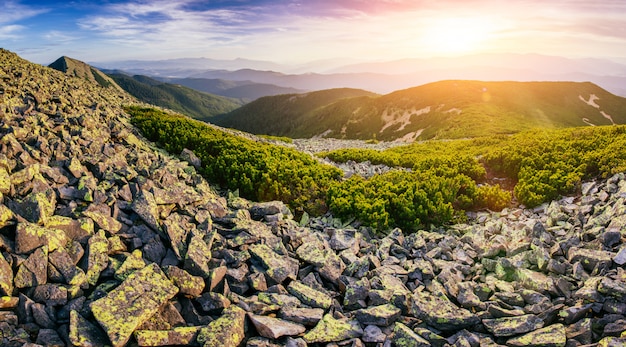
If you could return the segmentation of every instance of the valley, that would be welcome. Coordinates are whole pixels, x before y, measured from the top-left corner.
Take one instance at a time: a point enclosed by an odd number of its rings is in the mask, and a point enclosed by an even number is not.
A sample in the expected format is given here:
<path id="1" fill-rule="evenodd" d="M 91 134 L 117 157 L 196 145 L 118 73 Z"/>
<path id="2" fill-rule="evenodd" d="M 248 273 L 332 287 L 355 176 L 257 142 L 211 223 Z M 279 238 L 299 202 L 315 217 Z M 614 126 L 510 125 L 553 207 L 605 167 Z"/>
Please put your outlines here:
<path id="1" fill-rule="evenodd" d="M 212 114 L 203 120 L 225 125 L 226 120 L 268 131 L 250 131 L 265 135 L 314 137 L 308 140 L 257 136 L 203 122 L 172 104 L 159 106 L 140 99 L 95 68 L 66 57 L 50 68 L 28 62 L 14 53 L 0 49 L 0 342 L 2 346 L 56 345 L 93 346 L 360 346 L 618 346 L 626 343 L 626 241 L 626 125 L 625 100 L 591 83 L 443 81 L 381 95 L 358 89 L 342 88 L 296 94 L 265 96 L 226 113 Z M 368 163 L 384 167 L 383 171 L 347 177 L 338 168 L 324 163 L 326 159 L 338 163 Z M 156 87 L 171 92 L 161 81 L 123 76 L 126 88 L 136 81 L 142 93 Z M 511 187 L 497 185 L 498 177 L 512 181 Z"/>

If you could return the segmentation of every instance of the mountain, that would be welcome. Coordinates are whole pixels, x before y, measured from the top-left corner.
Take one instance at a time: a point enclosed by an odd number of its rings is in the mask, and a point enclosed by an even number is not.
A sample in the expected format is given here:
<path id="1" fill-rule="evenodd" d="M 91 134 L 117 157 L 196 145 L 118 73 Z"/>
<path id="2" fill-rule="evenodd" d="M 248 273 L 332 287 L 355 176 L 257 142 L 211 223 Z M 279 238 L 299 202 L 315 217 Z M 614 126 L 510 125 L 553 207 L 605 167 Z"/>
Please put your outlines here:
<path id="1" fill-rule="evenodd" d="M 592 125 L 626 124 L 626 98 L 616 96 L 592 83 L 562 82 L 494 82 L 447 80 L 398 91 L 383 96 L 361 95 L 350 97 L 346 95 L 334 98 L 313 98 L 314 93 L 299 95 L 288 95 L 262 98 L 215 119 L 216 124 L 251 132 L 298 138 L 320 136 L 339 138 L 415 141 L 425 139 L 446 139 L 508 134 L 534 128 L 553 128 Z M 323 95 L 333 94 L 333 90 L 323 91 Z"/>
<path id="2" fill-rule="evenodd" d="M 62 72 L 68 75 L 81 78 L 98 84 L 103 87 L 112 87 L 121 89 L 111 78 L 99 70 L 81 61 L 64 56 L 63 56 L 58 59 L 49 65 L 49 67 Z"/>
<path id="3" fill-rule="evenodd" d="M 165 83 L 149 77 L 140 75 L 130 76 L 122 74 L 111 74 L 110 77 L 123 89 L 141 101 L 170 109 L 200 120 L 207 120 L 217 115 L 229 112 L 237 108 L 243 104 L 241 100 L 215 95 L 198 91 L 190 88 L 175 84 Z"/>
<path id="4" fill-rule="evenodd" d="M 606 59 L 576 59 L 536 54 L 479 54 L 459 57 L 439 57 L 423 59 L 411 59 L 347 64 L 345 60 L 319 61 L 297 66 L 274 64 L 260 64 L 243 60 L 234 60 L 227 64 L 185 64 L 186 60 L 175 60 L 163 62 L 144 61 L 131 64 L 121 63 L 117 66 L 111 63 L 105 64 L 106 67 L 124 69 L 134 74 L 175 78 L 197 78 L 220 79 L 232 81 L 248 81 L 310 91 L 337 88 L 357 88 L 384 94 L 418 85 L 444 80 L 523 81 L 555 81 L 592 82 L 617 95 L 626 96 L 626 65 Z"/>
<path id="5" fill-rule="evenodd" d="M 343 88 L 319 91 L 301 94 L 290 94 L 264 97 L 243 106 L 227 114 L 211 118 L 211 123 L 225 127 L 234 128 L 255 134 L 284 135 L 295 137 L 297 128 L 309 123 L 315 113 L 320 109 L 344 99 L 359 100 L 376 96 L 378 95 L 364 90 Z"/>
<path id="6" fill-rule="evenodd" d="M 263 83 L 257 83 L 250 81 L 234 81 L 219 79 L 193 78 L 156 78 L 159 80 L 169 83 L 179 84 L 199 91 L 232 98 L 240 99 L 246 102 L 249 102 L 265 96 L 285 94 L 302 93 L 306 90 L 287 87 L 283 87 L 271 84 Z"/>

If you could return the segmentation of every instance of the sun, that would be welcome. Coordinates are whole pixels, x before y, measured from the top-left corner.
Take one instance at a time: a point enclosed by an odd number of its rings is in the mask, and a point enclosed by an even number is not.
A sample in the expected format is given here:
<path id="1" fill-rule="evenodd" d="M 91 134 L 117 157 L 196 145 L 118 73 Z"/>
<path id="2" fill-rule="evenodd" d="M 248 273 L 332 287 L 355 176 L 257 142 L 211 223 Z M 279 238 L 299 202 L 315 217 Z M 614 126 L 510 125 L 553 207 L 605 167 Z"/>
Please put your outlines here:
<path id="1" fill-rule="evenodd" d="M 424 49 L 435 53 L 446 54 L 468 53 L 477 52 L 480 48 L 481 44 L 488 40 L 490 35 L 494 31 L 490 21 L 484 18 L 464 17 L 458 18 L 446 18 L 434 21 L 424 28 L 422 33 Z"/>

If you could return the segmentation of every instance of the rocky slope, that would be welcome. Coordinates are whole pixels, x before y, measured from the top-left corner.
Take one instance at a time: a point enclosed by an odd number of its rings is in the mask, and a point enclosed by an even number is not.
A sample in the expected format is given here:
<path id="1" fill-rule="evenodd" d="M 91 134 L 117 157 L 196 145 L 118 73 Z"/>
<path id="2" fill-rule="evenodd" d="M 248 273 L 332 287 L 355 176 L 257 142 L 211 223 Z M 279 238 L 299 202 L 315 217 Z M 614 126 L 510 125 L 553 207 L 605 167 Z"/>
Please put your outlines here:
<path id="1" fill-rule="evenodd" d="M 0 193 L 0 345 L 7 346 L 193 345 L 198 346 L 582 346 L 600 341 L 601 346 L 625 345 L 626 316 L 626 249 L 623 232 L 626 228 L 626 178 L 621 173 L 604 182 L 584 184 L 582 197 L 565 199 L 536 210 L 516 210 L 476 214 L 470 223 L 406 235 L 396 228 L 385 238 L 371 238 L 367 229 L 342 224 L 328 216 L 295 222 L 282 202 L 254 203 L 232 196 L 219 197 L 194 169 L 198 159 L 188 150 L 180 154 L 184 162 L 152 147 L 130 126 L 120 104 L 134 102 L 127 95 L 23 61 L 13 54 L 0 49 Z"/>

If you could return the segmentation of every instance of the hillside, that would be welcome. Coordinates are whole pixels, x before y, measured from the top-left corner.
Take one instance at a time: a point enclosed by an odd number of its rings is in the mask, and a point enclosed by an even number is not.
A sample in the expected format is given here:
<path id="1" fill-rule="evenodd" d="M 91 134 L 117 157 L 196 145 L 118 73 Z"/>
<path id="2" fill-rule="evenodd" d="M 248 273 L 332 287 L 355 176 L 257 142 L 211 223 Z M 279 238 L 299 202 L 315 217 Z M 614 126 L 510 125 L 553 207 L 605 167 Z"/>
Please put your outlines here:
<path id="1" fill-rule="evenodd" d="M 591 83 L 563 82 L 490 82 L 449 80 L 438 82 L 395 92 L 377 97 L 359 97 L 345 98 L 329 103 L 325 100 L 317 105 L 312 105 L 310 100 L 287 95 L 268 99 L 260 99 L 215 120 L 219 124 L 238 128 L 251 132 L 298 138 L 320 136 L 354 139 L 368 139 L 413 141 L 427 139 L 449 139 L 514 133 L 535 128 L 555 128 L 592 125 L 626 124 L 626 98 L 616 96 Z"/>
<path id="2" fill-rule="evenodd" d="M 193 78 L 158 78 L 162 81 L 181 85 L 200 91 L 213 94 L 242 100 L 248 102 L 255 100 L 261 97 L 285 94 L 303 93 L 305 90 L 279 86 L 265 83 L 257 83 L 250 81 L 234 81 L 219 79 Z"/>
<path id="3" fill-rule="evenodd" d="M 22 60 L 12 52 L 0 50 L 0 346 L 326 346 L 330 345 L 461 346 L 624 346 L 626 321 L 624 310 L 626 245 L 620 231 L 626 227 L 626 176 L 612 171 L 625 168 L 626 126 L 577 129 L 560 133 L 557 146 L 552 146 L 553 133 L 546 132 L 519 147 L 529 138 L 521 136 L 510 146 L 524 151 L 538 148 L 533 140 L 552 150 L 540 173 L 549 179 L 553 166 L 572 158 L 598 162 L 596 169 L 609 174 L 606 180 L 580 183 L 580 198 L 567 198 L 533 209 L 510 208 L 496 213 L 480 212 L 465 224 L 432 226 L 418 230 L 393 228 L 388 235 L 375 236 L 373 229 L 327 216 L 297 220 L 283 201 L 253 202 L 239 197 L 235 190 L 223 198 L 200 174 L 257 186 L 264 195 L 296 188 L 295 199 L 332 181 L 344 185 L 335 175 L 336 171 L 301 153 L 235 137 L 202 122 L 139 105 L 127 93 Z M 446 142 L 432 143 L 430 149 L 445 148 L 454 160 L 431 163 L 432 177 L 399 171 L 374 179 L 377 190 L 357 178 L 347 183 L 361 188 L 347 196 L 335 196 L 335 204 L 350 203 L 370 217 L 381 217 L 381 202 L 370 206 L 364 195 L 390 200 L 396 213 L 407 218 L 426 212 L 436 219 L 431 199 L 444 209 L 458 178 L 456 163 L 472 171 L 478 163 L 473 155 L 460 158 Z M 512 148 L 496 148 L 495 161 L 520 160 L 531 167 L 540 161 L 508 156 Z M 559 160 L 557 148 L 572 142 L 590 150 L 585 156 L 574 146 Z M 465 178 L 457 189 L 465 197 L 471 193 L 472 181 Z M 146 141 L 137 127 L 157 142 Z M 472 143 L 487 147 L 489 138 Z M 183 143 L 199 148 L 175 147 Z M 580 164 L 580 172 L 590 169 Z"/>
<path id="4" fill-rule="evenodd" d="M 99 70 L 81 61 L 64 56 L 49 64 L 49 67 L 62 72 L 70 76 L 81 78 L 106 88 L 111 87 L 120 88 L 111 78 Z"/>
<path id="5" fill-rule="evenodd" d="M 206 121 L 217 115 L 229 112 L 239 107 L 243 102 L 239 100 L 201 92 L 184 86 L 162 82 L 146 76 L 137 75 L 132 77 L 122 74 L 111 74 L 110 77 L 123 89 L 141 101 L 173 110 L 187 115 L 193 118 Z"/>
<path id="6" fill-rule="evenodd" d="M 309 123 L 312 114 L 324 107 L 343 99 L 366 99 L 377 95 L 367 91 L 357 89 L 341 88 L 313 92 L 301 94 L 290 94 L 264 97 L 243 106 L 227 114 L 210 119 L 212 123 L 222 126 L 237 129 L 255 134 L 282 135 L 296 137 L 295 129 Z"/>

